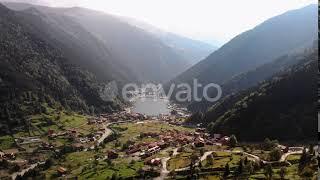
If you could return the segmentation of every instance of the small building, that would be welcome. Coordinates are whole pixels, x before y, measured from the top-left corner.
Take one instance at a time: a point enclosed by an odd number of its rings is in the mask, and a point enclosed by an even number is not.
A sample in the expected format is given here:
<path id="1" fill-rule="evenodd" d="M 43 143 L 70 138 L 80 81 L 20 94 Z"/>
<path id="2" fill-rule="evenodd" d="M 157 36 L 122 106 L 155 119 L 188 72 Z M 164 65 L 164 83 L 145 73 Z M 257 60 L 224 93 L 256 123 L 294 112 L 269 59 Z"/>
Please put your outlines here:
<path id="1" fill-rule="evenodd" d="M 215 138 L 216 140 L 221 138 L 223 136 L 220 134 L 214 134 L 213 136 L 214 140 Z"/>
<path id="2" fill-rule="evenodd" d="M 108 151 L 107 153 L 108 159 L 117 159 L 119 156 L 119 154 L 114 151 L 110 150 L 112 151 Z"/>
<path id="3" fill-rule="evenodd" d="M 11 159 L 15 159 L 16 155 L 19 151 L 18 149 L 6 149 L 8 150 L 3 150 L 4 156 L 6 158 Z"/>
<path id="4" fill-rule="evenodd" d="M 4 158 L 4 154 L 5 156 L 4 152 L 0 151 L 0 157 L 1 159 Z"/>
<path id="5" fill-rule="evenodd" d="M 48 131 L 48 136 L 51 136 L 55 133 L 54 130 L 50 129 Z"/>
<path id="6" fill-rule="evenodd" d="M 42 142 L 40 146 L 41 149 L 46 150 L 51 150 L 55 147 L 51 144 L 46 142 Z"/>
<path id="7" fill-rule="evenodd" d="M 229 145 L 230 137 L 226 136 L 225 136 L 221 138 L 218 142 L 222 144 L 223 145 Z"/>
<path id="8" fill-rule="evenodd" d="M 96 120 L 95 119 L 91 119 L 89 120 L 88 121 L 88 125 L 91 125 L 96 123 Z"/>
<path id="9" fill-rule="evenodd" d="M 72 146 L 73 150 L 78 151 L 82 151 L 84 149 L 84 145 L 80 143 L 73 143 Z"/>
<path id="10" fill-rule="evenodd" d="M 60 166 L 59 168 L 58 166 L 57 172 L 59 176 L 62 176 L 66 174 L 67 173 L 67 169 L 65 168 Z"/>
<path id="11" fill-rule="evenodd" d="M 161 163 L 161 159 L 159 158 L 153 158 L 155 159 L 151 159 L 146 162 L 146 164 L 153 166 L 159 166 Z"/>

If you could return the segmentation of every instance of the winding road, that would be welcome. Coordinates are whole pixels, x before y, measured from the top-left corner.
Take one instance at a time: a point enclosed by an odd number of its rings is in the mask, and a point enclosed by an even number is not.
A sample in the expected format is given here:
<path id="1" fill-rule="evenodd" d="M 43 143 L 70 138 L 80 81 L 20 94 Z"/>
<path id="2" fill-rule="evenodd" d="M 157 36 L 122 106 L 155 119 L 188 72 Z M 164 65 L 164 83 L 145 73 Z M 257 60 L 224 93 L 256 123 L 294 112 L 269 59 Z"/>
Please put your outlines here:
<path id="1" fill-rule="evenodd" d="M 237 154 L 242 153 L 242 154 L 252 158 L 256 161 L 259 162 L 261 162 L 265 164 L 271 163 L 270 164 L 274 163 L 285 162 L 288 156 L 293 155 L 302 154 L 302 151 L 298 151 L 290 152 L 283 154 L 279 160 L 277 161 L 267 161 L 263 160 L 258 156 L 256 156 L 256 155 L 241 151 L 236 151 L 224 150 L 224 151 L 221 152 L 226 152 Z M 201 162 L 204 161 L 209 155 L 215 152 L 220 152 L 222 151 L 207 151 L 200 157 L 198 162 L 194 165 L 197 166 L 198 166 L 200 161 Z M 187 167 L 183 168 L 175 169 L 176 172 L 189 170 L 190 167 Z"/>

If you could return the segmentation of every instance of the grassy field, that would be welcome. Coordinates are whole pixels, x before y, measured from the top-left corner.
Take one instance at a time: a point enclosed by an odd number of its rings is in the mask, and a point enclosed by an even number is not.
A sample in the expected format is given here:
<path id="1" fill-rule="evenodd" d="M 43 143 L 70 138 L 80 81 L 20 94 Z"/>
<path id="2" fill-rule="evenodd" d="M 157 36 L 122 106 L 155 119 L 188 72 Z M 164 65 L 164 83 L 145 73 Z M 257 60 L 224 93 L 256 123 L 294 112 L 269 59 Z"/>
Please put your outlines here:
<path id="1" fill-rule="evenodd" d="M 9 135 L 0 137 L 0 149 L 4 150 L 6 149 L 10 149 L 14 144 L 14 138 L 11 136 L 7 136 Z"/>
<path id="2" fill-rule="evenodd" d="M 39 136 L 45 136 L 49 129 L 58 132 L 64 131 L 64 130 L 77 128 L 77 130 L 81 133 L 85 135 L 89 133 L 94 131 L 95 126 L 93 125 L 86 125 L 88 116 L 84 116 L 79 114 L 73 113 L 69 113 L 64 111 L 60 111 L 49 108 L 47 108 L 47 113 L 41 113 L 43 114 L 35 115 L 31 116 L 28 120 L 29 124 L 29 128 L 24 131 L 14 134 L 14 137 Z"/>
<path id="3" fill-rule="evenodd" d="M 46 178 L 51 179 L 56 177 L 56 169 L 60 166 L 67 168 L 68 174 L 67 178 L 72 178 L 77 177 L 80 179 L 105 179 L 110 178 L 116 173 L 120 178 L 120 176 L 124 178 L 128 177 L 132 177 L 137 175 L 137 171 L 144 166 L 143 161 L 134 161 L 129 158 L 119 158 L 111 162 L 111 164 L 106 161 L 102 160 L 95 161 L 95 157 L 103 157 L 104 154 L 97 152 L 89 151 L 91 152 L 79 152 L 71 153 L 65 156 L 64 160 L 58 162 L 48 170 L 46 172 Z"/>
<path id="4" fill-rule="evenodd" d="M 235 167 L 237 166 L 241 158 L 241 156 L 239 155 L 233 154 L 229 152 L 215 152 L 217 153 L 213 153 L 214 160 L 212 165 L 208 164 L 208 161 L 206 160 L 205 159 L 202 163 L 203 167 L 218 168 L 224 168 L 227 163 L 229 163 L 230 168 Z"/>
<path id="5" fill-rule="evenodd" d="M 80 174 L 83 168 L 84 167 L 88 166 L 88 165 L 93 163 L 93 161 L 95 153 L 93 152 L 74 152 L 76 153 L 72 153 L 68 154 L 54 165 L 50 169 L 46 171 L 46 179 L 51 179 L 55 177 L 56 177 L 57 168 L 60 166 L 64 167 L 68 169 L 68 173 L 72 174 L 70 175 L 75 175 Z"/>
<path id="6" fill-rule="evenodd" d="M 191 152 L 183 152 L 172 158 L 167 162 L 167 167 L 169 171 L 176 169 L 188 167 L 191 163 L 191 158 L 190 158 L 192 154 Z"/>
<path id="7" fill-rule="evenodd" d="M 154 132 L 161 133 L 159 132 L 164 132 L 170 130 L 189 131 L 193 131 L 193 129 L 177 126 L 173 126 L 166 123 L 152 121 L 152 122 L 136 124 L 138 123 L 129 123 L 111 126 L 112 129 L 122 129 L 125 131 L 120 131 L 121 137 L 117 140 L 123 143 L 124 143 L 128 141 L 129 140 L 133 140 L 136 142 L 142 141 L 146 140 L 147 142 L 151 142 L 155 140 L 154 138 L 148 139 L 137 139 L 138 136 L 140 136 L 140 133 Z"/>

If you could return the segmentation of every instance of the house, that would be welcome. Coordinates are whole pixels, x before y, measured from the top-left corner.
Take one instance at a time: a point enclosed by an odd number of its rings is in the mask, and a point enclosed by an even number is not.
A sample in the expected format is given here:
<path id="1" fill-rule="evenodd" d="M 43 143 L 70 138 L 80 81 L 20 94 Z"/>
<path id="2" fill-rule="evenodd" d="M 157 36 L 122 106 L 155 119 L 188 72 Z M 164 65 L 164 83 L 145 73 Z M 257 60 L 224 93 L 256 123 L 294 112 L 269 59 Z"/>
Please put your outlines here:
<path id="1" fill-rule="evenodd" d="M 51 136 L 55 133 L 54 130 L 50 129 L 48 131 L 48 136 Z"/>
<path id="2" fill-rule="evenodd" d="M 276 146 L 284 153 L 287 153 L 289 150 L 290 149 L 286 146 L 278 144 L 280 145 Z"/>
<path id="3" fill-rule="evenodd" d="M 59 176 L 62 176 L 66 174 L 67 173 L 67 169 L 65 168 L 60 166 L 59 168 L 58 166 L 57 172 Z"/>
<path id="4" fill-rule="evenodd" d="M 223 145 L 228 145 L 230 140 L 231 139 L 227 136 L 225 136 L 221 138 L 218 142 L 222 144 Z"/>
<path id="5" fill-rule="evenodd" d="M 157 142 L 153 142 L 155 143 L 150 143 L 148 146 L 148 148 L 152 148 L 158 146 Z"/>
<path id="6" fill-rule="evenodd" d="M 214 134 L 213 136 L 214 140 L 215 138 L 216 140 L 221 138 L 223 136 L 220 134 Z"/>
<path id="7" fill-rule="evenodd" d="M 91 125 L 96 123 L 96 120 L 95 119 L 91 119 L 88 121 L 88 125 Z"/>
<path id="8" fill-rule="evenodd" d="M 51 150 L 55 147 L 53 145 L 46 142 L 42 142 L 40 146 L 40 148 L 42 148 L 44 150 Z"/>
<path id="9" fill-rule="evenodd" d="M 194 145 L 197 147 L 204 147 L 205 144 L 204 141 L 202 141 L 198 139 L 194 142 Z"/>
<path id="10" fill-rule="evenodd" d="M 132 154 L 137 152 L 141 150 L 139 149 L 141 148 L 135 147 L 133 148 L 128 151 L 127 150 L 127 154 Z"/>
<path id="11" fill-rule="evenodd" d="M 201 133 L 205 133 L 206 129 L 204 128 L 198 128 L 197 127 L 196 132 Z"/>
<path id="12" fill-rule="evenodd" d="M 169 146 L 169 144 L 165 142 L 162 142 L 158 143 L 158 144 L 161 149 L 163 149 Z"/>
<path id="13" fill-rule="evenodd" d="M 11 159 L 15 159 L 16 155 L 19 151 L 18 149 L 6 149 L 8 150 L 3 150 L 4 156 L 6 158 Z"/>
<path id="14" fill-rule="evenodd" d="M 84 149 L 84 145 L 80 143 L 74 143 L 70 146 L 72 146 L 73 150 L 78 151 L 82 151 Z"/>
<path id="15" fill-rule="evenodd" d="M 161 159 L 159 158 L 153 158 L 155 159 L 150 159 L 150 160 L 145 163 L 152 166 L 159 166 L 161 163 Z"/>
<path id="16" fill-rule="evenodd" d="M 118 153 L 117 153 L 114 151 L 111 150 L 107 152 L 108 159 L 117 159 L 119 157 Z"/>
<path id="17" fill-rule="evenodd" d="M 147 151 L 150 156 L 151 153 L 151 155 L 156 153 L 160 151 L 162 149 L 158 146 L 153 147 L 151 148 L 147 150 L 149 151 Z"/>

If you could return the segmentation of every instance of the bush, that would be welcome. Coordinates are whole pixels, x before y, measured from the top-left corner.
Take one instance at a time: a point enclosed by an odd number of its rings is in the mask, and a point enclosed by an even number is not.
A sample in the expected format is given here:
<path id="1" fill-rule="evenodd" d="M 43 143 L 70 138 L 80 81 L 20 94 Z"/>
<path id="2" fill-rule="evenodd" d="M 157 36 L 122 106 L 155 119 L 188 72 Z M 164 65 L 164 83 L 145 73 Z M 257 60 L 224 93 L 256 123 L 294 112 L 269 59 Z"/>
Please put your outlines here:
<path id="1" fill-rule="evenodd" d="M 282 152 L 279 148 L 277 148 L 273 149 L 269 154 L 269 157 L 270 161 L 276 161 L 280 160 L 281 157 L 283 153 Z"/>
<path id="2" fill-rule="evenodd" d="M 264 141 L 263 145 L 262 143 L 262 148 L 265 150 L 270 150 L 278 146 L 279 142 L 276 140 L 272 140 L 272 141 L 268 138 L 267 137 Z"/>
<path id="3" fill-rule="evenodd" d="M 229 141 L 231 147 L 235 147 L 238 143 L 237 138 L 236 139 L 235 135 L 231 135 L 230 139 L 230 143 Z"/>

